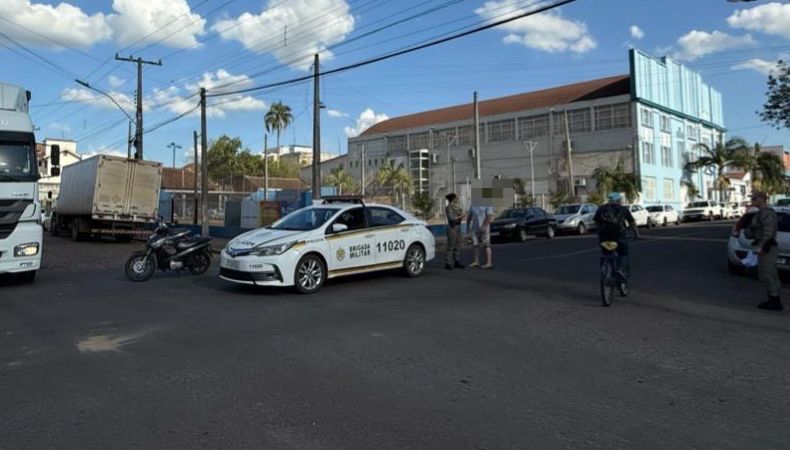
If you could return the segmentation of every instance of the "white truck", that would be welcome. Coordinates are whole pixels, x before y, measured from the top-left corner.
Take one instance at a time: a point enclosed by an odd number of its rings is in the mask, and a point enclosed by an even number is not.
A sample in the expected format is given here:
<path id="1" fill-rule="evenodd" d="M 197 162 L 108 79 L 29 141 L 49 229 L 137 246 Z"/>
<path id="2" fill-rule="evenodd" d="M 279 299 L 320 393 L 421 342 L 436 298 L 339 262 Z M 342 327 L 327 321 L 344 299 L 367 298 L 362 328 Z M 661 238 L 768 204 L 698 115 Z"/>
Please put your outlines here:
<path id="1" fill-rule="evenodd" d="M 28 103 L 31 96 L 29 91 L 15 85 L 0 83 L 0 274 L 13 274 L 29 282 L 33 281 L 41 265 L 41 257 L 43 248 L 41 218 L 41 207 L 38 195 L 38 183 L 39 175 L 36 154 L 36 143 L 33 131 L 33 125 L 28 112 Z M 55 166 L 59 160 L 59 146 L 52 146 L 52 162 Z M 58 175 L 59 168 L 54 166 L 52 175 Z"/>
<path id="2" fill-rule="evenodd" d="M 143 232 L 145 224 L 157 219 L 162 172 L 162 167 L 160 163 L 130 159 L 107 155 L 98 155 L 64 167 L 61 177 L 60 191 L 51 216 L 50 233 L 56 235 L 63 231 L 68 231 L 72 239 L 76 241 L 91 235 L 106 235 L 113 236 L 120 241 L 128 241 L 136 234 Z"/>

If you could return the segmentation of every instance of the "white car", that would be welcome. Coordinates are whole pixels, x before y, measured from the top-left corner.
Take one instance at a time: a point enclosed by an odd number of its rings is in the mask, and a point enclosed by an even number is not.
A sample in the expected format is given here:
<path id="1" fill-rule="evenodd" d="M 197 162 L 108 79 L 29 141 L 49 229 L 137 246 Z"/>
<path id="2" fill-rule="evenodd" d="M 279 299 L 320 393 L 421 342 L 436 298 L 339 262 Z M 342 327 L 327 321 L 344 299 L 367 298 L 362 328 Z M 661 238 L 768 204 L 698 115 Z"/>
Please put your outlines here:
<path id="1" fill-rule="evenodd" d="M 390 206 L 367 204 L 356 198 L 326 199 L 323 203 L 297 210 L 272 224 L 243 234 L 230 241 L 221 254 L 220 277 L 225 280 L 248 285 L 294 287 L 301 293 L 313 293 L 318 291 L 327 279 L 348 275 L 384 270 L 402 269 L 407 276 L 416 277 L 424 271 L 426 263 L 435 257 L 435 240 L 426 223 L 401 210 Z"/>
<path id="2" fill-rule="evenodd" d="M 558 230 L 562 232 L 574 232 L 581 235 L 586 233 L 587 231 L 595 228 L 594 218 L 597 207 L 592 204 L 569 204 L 560 206 L 557 210 L 555 210 L 553 215 L 556 220 Z"/>
<path id="3" fill-rule="evenodd" d="M 747 257 L 748 253 L 752 248 L 752 237 L 749 232 L 748 227 L 757 212 L 757 208 L 750 208 L 736 223 L 731 232 L 727 247 L 727 255 L 728 271 L 734 275 L 740 275 L 746 272 L 754 272 L 757 268 L 745 268 L 742 263 L 743 259 Z M 778 217 L 776 242 L 778 243 L 779 253 L 777 264 L 777 270 L 785 272 L 790 271 L 790 208 L 784 207 L 774 207 Z"/>
<path id="4" fill-rule="evenodd" d="M 680 225 L 680 216 L 677 210 L 676 210 L 670 205 L 653 205 L 646 208 L 649 214 L 652 224 L 666 226 L 670 224 Z"/>
<path id="5" fill-rule="evenodd" d="M 702 201 L 698 201 L 688 204 L 683 212 L 683 221 L 700 220 L 705 220 L 712 221 L 717 218 L 722 218 L 722 213 L 721 208 L 718 203 L 710 200 L 706 200 Z"/>
<path id="6" fill-rule="evenodd" d="M 627 205 L 626 207 L 628 208 L 634 218 L 637 227 L 652 227 L 654 223 L 650 220 L 650 215 L 646 209 L 641 205 Z"/>

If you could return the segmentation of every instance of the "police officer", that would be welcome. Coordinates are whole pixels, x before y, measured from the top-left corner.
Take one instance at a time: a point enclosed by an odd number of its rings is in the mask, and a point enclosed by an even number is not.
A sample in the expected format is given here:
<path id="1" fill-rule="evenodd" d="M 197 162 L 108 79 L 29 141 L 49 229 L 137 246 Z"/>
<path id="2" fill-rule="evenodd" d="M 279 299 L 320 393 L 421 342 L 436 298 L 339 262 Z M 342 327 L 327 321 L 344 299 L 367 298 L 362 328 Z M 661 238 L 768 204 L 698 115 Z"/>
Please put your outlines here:
<path id="1" fill-rule="evenodd" d="M 783 307 L 780 297 L 781 284 L 777 273 L 778 246 L 776 240 L 778 218 L 775 211 L 768 206 L 768 198 L 765 192 L 756 192 L 752 195 L 753 205 L 760 209 L 751 222 L 750 229 L 753 239 L 754 252 L 758 257 L 758 272 L 760 280 L 767 284 L 767 290 L 768 300 L 759 304 L 757 308 L 774 311 L 781 311 Z"/>
<path id="2" fill-rule="evenodd" d="M 460 253 L 462 242 L 461 224 L 465 216 L 463 209 L 461 208 L 458 196 L 454 193 L 450 193 L 445 196 L 448 204 L 445 210 L 447 219 L 447 244 L 445 258 L 445 267 L 448 271 L 456 268 L 463 269 L 464 267 L 460 262 Z"/>

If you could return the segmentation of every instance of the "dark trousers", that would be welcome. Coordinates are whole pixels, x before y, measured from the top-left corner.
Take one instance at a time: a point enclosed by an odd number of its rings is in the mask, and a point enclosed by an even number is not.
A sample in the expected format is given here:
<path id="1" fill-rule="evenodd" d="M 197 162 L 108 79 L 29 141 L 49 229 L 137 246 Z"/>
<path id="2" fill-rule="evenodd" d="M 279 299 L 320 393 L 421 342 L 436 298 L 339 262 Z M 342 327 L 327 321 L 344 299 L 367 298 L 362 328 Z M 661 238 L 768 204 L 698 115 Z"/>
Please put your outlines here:
<path id="1" fill-rule="evenodd" d="M 626 237 L 612 238 L 606 238 L 599 236 L 599 243 L 606 241 L 614 241 L 618 243 L 617 252 L 618 256 L 617 261 L 617 268 L 625 274 L 628 275 L 630 271 L 630 253 L 628 241 Z M 609 255 L 608 251 L 601 247 L 602 254 Z"/>
<path id="2" fill-rule="evenodd" d="M 775 245 L 770 247 L 769 252 L 761 252 L 758 256 L 758 274 L 761 281 L 766 284 L 767 294 L 770 297 L 777 297 L 780 295 L 781 285 L 778 274 L 777 268 L 778 250 L 778 246 Z"/>
<path id="3" fill-rule="evenodd" d="M 447 244 L 445 256 L 445 260 L 446 264 L 454 264 L 454 262 L 460 261 L 460 253 L 462 245 L 462 234 L 460 225 L 454 226 L 450 226 L 448 225 L 446 229 L 447 231 Z"/>

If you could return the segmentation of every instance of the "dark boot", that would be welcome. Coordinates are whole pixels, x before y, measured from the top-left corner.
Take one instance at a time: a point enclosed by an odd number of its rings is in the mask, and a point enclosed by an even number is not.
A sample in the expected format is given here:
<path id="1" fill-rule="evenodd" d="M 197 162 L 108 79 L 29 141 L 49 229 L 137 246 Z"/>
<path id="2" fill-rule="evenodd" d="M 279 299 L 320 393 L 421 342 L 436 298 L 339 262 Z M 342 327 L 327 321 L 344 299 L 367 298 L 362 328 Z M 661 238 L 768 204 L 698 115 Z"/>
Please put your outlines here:
<path id="1" fill-rule="evenodd" d="M 455 267 L 451 264 L 445 264 L 445 269 L 448 270 L 453 270 L 454 268 Z"/>
<path id="2" fill-rule="evenodd" d="M 464 265 L 459 262 L 461 261 L 455 261 L 454 263 L 454 267 L 458 269 L 464 269 L 465 267 Z"/>
<path id="3" fill-rule="evenodd" d="M 760 309 L 774 311 L 783 311 L 783 305 L 781 301 L 779 296 L 770 296 L 768 300 L 759 304 L 758 307 Z"/>

